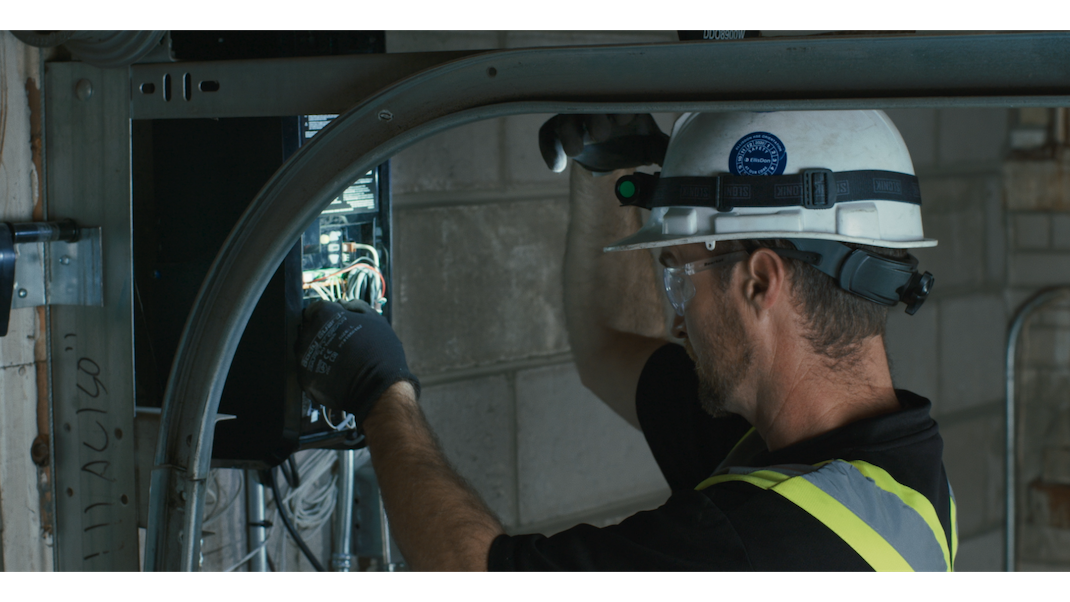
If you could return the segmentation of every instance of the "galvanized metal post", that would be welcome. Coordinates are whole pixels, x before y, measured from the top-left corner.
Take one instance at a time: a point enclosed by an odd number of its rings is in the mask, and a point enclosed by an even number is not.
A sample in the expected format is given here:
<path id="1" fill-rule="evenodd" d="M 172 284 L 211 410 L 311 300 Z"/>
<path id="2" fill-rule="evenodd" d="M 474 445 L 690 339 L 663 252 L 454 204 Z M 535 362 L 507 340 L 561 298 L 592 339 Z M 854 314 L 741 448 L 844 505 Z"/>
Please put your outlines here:
<path id="1" fill-rule="evenodd" d="M 357 450 L 344 450 L 339 452 L 339 460 L 338 465 L 339 475 L 337 501 L 335 512 L 335 529 L 331 562 L 331 570 L 339 572 L 349 572 L 352 568 L 351 564 L 353 559 L 352 552 L 355 480 Z"/>
<path id="2" fill-rule="evenodd" d="M 257 552 L 249 559 L 249 572 L 269 572 L 266 543 L 268 535 L 268 526 L 266 522 L 266 508 L 265 487 L 260 480 L 258 470 L 245 470 L 246 524 L 247 553 Z"/>

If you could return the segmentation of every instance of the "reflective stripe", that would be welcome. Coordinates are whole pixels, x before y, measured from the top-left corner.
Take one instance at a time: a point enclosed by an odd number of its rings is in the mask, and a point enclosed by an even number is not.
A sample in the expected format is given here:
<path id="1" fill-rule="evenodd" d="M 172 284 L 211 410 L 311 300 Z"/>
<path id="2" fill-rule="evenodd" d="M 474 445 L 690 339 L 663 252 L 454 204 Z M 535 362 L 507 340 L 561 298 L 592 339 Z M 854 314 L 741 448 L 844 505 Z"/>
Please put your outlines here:
<path id="1" fill-rule="evenodd" d="M 949 481 L 948 483 L 948 487 L 950 499 L 950 519 L 952 535 L 951 540 L 951 550 L 952 566 L 953 568 L 958 549 L 957 511 L 955 497 Z"/>
<path id="2" fill-rule="evenodd" d="M 897 482 L 885 471 L 866 462 L 826 461 L 814 467 L 798 466 L 768 467 L 757 469 L 734 467 L 703 481 L 695 490 L 701 490 L 720 482 L 741 481 L 777 492 L 816 518 L 839 536 L 877 571 L 950 571 L 957 548 L 957 534 L 954 518 L 954 504 L 952 500 L 952 545 L 949 553 L 947 539 L 930 501 L 919 493 Z"/>
<path id="3" fill-rule="evenodd" d="M 878 467 L 863 461 L 851 461 L 847 463 L 855 467 L 865 477 L 872 480 L 878 487 L 897 496 L 905 504 L 918 513 L 931 530 L 933 538 L 939 544 L 944 560 L 944 570 L 951 570 L 952 560 L 946 535 L 935 509 L 930 501 L 923 495 L 918 492 L 895 481 L 890 474 Z"/>
<path id="4" fill-rule="evenodd" d="M 871 474 L 865 474 L 853 463 L 838 460 L 826 464 L 819 470 L 802 476 L 856 515 L 899 552 L 915 571 L 948 571 L 950 566 L 945 534 L 929 501 L 913 490 L 897 483 L 885 471 L 860 461 Z M 938 531 L 934 531 L 922 513 L 926 507 L 936 524 Z M 910 504 L 904 498 L 910 499 Z"/>
<path id="5" fill-rule="evenodd" d="M 830 495 L 819 486 L 809 480 L 807 476 L 790 479 L 772 488 L 776 492 L 787 498 L 812 515 L 840 537 L 860 555 L 875 571 L 888 572 L 909 572 L 914 570 L 912 566 L 884 535 L 876 530 L 854 510 L 844 504 L 830 503 Z"/>

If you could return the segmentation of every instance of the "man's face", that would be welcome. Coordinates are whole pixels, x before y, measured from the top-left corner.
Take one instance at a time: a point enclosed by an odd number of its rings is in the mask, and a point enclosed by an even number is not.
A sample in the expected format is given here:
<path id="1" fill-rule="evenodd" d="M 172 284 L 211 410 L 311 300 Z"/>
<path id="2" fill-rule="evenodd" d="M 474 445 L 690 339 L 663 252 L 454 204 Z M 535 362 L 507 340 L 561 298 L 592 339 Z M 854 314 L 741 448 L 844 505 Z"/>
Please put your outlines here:
<path id="1" fill-rule="evenodd" d="M 703 409 L 712 416 L 719 417 L 735 412 L 740 406 L 739 389 L 753 362 L 753 347 L 748 343 L 740 317 L 740 310 L 733 297 L 735 293 L 731 285 L 726 288 L 721 286 L 721 278 L 731 280 L 735 263 L 689 276 L 695 287 L 695 296 L 688 302 L 682 317 L 677 316 L 673 326 L 677 334 L 683 336 L 685 349 L 695 363 L 699 384 L 699 396 Z M 672 267 L 722 253 L 720 249 L 710 252 L 701 244 L 665 248 L 660 259 L 664 265 Z"/>

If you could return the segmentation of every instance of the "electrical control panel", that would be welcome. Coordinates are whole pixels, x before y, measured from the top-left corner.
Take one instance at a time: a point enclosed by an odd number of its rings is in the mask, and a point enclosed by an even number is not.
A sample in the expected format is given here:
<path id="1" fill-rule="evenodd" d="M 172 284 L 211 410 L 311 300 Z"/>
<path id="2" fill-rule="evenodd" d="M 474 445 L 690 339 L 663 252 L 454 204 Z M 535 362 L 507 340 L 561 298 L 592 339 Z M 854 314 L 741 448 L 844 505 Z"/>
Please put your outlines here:
<path id="1" fill-rule="evenodd" d="M 305 307 L 318 300 L 339 302 L 363 301 L 390 320 L 391 249 L 390 244 L 390 197 L 388 164 L 384 164 L 361 177 L 344 190 L 303 233 L 300 242 L 303 298 L 301 303 Z M 305 395 L 300 442 L 300 447 L 348 446 L 359 445 L 352 418 L 344 413 L 332 411 L 316 404 Z M 301 117 L 300 130 L 302 143 L 308 141 L 334 119 L 336 115 L 310 115 Z"/>
<path id="2" fill-rule="evenodd" d="M 136 406 L 159 409 L 186 319 L 215 257 L 247 206 L 282 164 L 335 118 L 335 115 L 134 120 L 131 125 Z M 276 466 L 300 449 L 359 447 L 351 420 L 340 413 L 326 413 L 303 394 L 298 383 L 294 347 L 303 307 L 316 300 L 363 299 L 391 319 L 391 259 L 389 166 L 385 163 L 354 181 L 293 244 L 259 298 L 235 352 L 220 399 L 213 443 L 213 466 L 262 469 Z M 329 31 L 289 32 L 172 32 L 174 56 L 179 61 L 263 59 L 386 51 L 382 32 Z"/>

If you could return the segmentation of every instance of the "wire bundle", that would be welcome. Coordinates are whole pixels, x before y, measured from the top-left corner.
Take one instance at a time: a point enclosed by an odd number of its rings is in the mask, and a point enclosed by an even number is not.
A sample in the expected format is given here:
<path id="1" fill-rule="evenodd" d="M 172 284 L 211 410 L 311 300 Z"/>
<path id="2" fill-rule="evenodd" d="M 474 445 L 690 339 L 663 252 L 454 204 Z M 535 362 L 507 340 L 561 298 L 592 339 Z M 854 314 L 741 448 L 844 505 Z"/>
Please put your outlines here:
<path id="1" fill-rule="evenodd" d="M 361 257 L 346 267 L 335 271 L 317 270 L 305 272 L 306 277 L 313 276 L 305 283 L 305 288 L 312 290 L 323 299 L 327 301 L 364 300 L 381 313 L 385 298 L 386 286 L 385 279 L 381 271 L 378 251 L 371 245 L 355 243 L 346 243 L 369 254 Z"/>
<path id="2" fill-rule="evenodd" d="M 314 534 L 330 521 L 337 504 L 338 490 L 338 475 L 330 472 L 338 465 L 339 451 L 318 449 L 311 451 L 298 463 L 297 474 L 301 475 L 297 487 L 290 487 L 286 493 L 280 492 L 283 510 L 288 517 L 292 517 L 292 526 L 306 537 Z M 285 571 L 285 535 L 275 535 L 286 531 L 273 528 L 282 518 L 274 493 L 268 504 L 270 517 L 267 522 L 271 525 L 264 542 L 224 571 L 230 573 L 247 562 L 262 549 L 274 543 L 274 556 L 278 559 L 277 570 Z M 369 457 L 367 450 L 363 449 L 358 451 L 356 469 L 368 461 Z M 320 565 L 305 545 L 298 544 L 314 566 Z"/>

